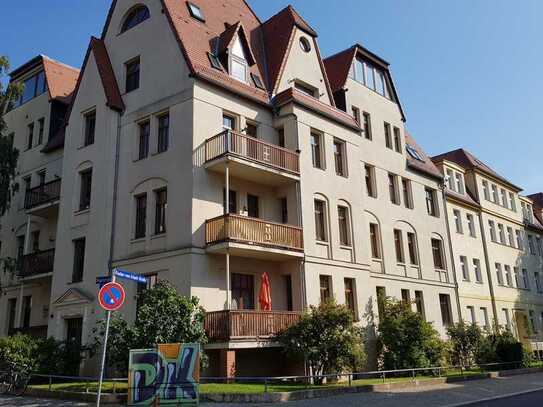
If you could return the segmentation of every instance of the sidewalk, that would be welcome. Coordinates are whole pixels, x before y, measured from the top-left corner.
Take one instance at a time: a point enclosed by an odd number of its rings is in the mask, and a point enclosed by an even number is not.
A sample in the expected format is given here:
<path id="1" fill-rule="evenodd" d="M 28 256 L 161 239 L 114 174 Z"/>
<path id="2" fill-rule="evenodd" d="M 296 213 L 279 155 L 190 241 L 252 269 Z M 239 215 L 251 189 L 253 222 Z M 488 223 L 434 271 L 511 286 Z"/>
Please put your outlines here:
<path id="1" fill-rule="evenodd" d="M 492 379 L 469 381 L 435 386 L 401 389 L 383 392 L 349 394 L 326 398 L 304 400 L 295 402 L 271 404 L 252 404 L 252 406 L 274 407 L 285 406 L 301 407 L 326 406 L 357 407 L 363 405 L 370 405 L 374 407 L 391 407 L 395 406 L 414 407 L 442 407 L 504 395 L 543 388 L 543 372 L 530 374 Z M 248 407 L 248 404 L 203 403 L 202 406 L 209 407 L 215 407 L 219 405 L 224 405 L 230 407 Z"/>

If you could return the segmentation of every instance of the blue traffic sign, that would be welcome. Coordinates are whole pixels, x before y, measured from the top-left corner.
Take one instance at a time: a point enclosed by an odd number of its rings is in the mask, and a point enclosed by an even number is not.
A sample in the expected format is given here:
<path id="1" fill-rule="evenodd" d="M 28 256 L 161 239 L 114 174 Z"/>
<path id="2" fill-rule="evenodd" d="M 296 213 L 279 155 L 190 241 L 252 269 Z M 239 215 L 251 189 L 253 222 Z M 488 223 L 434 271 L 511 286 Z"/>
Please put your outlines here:
<path id="1" fill-rule="evenodd" d="M 136 273 L 132 273 L 127 271 L 116 268 L 116 269 L 113 270 L 114 275 L 120 278 L 122 278 L 134 281 L 141 284 L 147 284 L 147 279 L 146 277 Z"/>
<path id="2" fill-rule="evenodd" d="M 98 299 L 100 304 L 102 308 L 108 311 L 114 311 L 118 309 L 123 305 L 125 298 L 125 292 L 123 287 L 119 283 L 113 282 L 109 282 L 102 287 L 99 292 Z"/>

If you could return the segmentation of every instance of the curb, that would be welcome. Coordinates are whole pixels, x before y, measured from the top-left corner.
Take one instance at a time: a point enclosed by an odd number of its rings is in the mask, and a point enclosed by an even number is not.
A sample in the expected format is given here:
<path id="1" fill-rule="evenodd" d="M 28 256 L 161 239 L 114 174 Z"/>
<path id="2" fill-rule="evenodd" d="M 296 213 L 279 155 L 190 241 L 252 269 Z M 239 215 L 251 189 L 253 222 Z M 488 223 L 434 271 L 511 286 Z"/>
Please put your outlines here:
<path id="1" fill-rule="evenodd" d="M 511 370 L 489 372 L 462 377 L 439 378 L 391 383 L 387 383 L 367 385 L 334 387 L 318 389 L 311 389 L 288 392 L 260 393 L 256 394 L 238 393 L 207 393 L 200 394 L 200 402 L 228 403 L 277 403 L 335 396 L 345 394 L 376 392 L 383 392 L 401 389 L 423 387 L 432 387 L 448 383 L 463 382 L 468 381 L 489 379 L 543 372 L 543 368 L 522 368 Z M 51 391 L 44 389 L 29 388 L 24 394 L 31 397 L 89 402 L 96 402 L 97 393 L 81 393 L 65 391 Z M 112 405 L 126 405 L 127 394 L 103 394 L 101 400 L 103 404 Z M 481 400 L 449 405 L 446 407 L 457 407 L 470 405 L 476 402 L 509 397 L 541 390 L 542 389 L 532 390 Z"/>

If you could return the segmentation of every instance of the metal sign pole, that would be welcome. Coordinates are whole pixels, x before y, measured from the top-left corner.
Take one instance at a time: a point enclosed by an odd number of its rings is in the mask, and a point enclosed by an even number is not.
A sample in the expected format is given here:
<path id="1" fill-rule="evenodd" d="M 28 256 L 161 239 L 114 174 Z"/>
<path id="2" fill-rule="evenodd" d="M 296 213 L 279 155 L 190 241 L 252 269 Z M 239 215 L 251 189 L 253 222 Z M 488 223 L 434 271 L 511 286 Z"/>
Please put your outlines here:
<path id="1" fill-rule="evenodd" d="M 101 392 L 102 386 L 105 367 L 107 344 L 108 339 L 110 322 L 111 318 L 111 311 L 107 311 L 106 329 L 104 337 L 103 349 L 101 365 L 99 383 L 97 397 L 96 407 L 100 407 L 101 396 Z M 115 275 L 113 272 L 112 278 L 112 282 L 115 282 Z"/>

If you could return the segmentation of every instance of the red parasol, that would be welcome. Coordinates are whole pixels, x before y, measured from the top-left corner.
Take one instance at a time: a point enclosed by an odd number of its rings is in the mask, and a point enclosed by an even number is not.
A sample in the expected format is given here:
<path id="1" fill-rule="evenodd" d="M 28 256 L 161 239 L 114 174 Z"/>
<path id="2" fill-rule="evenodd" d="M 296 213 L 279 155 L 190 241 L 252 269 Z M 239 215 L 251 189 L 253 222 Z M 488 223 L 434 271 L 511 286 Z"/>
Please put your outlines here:
<path id="1" fill-rule="evenodd" d="M 265 271 L 261 278 L 261 284 L 259 297 L 259 301 L 261 310 L 271 311 L 272 307 L 271 296 L 271 288 L 269 279 L 268 275 Z"/>

